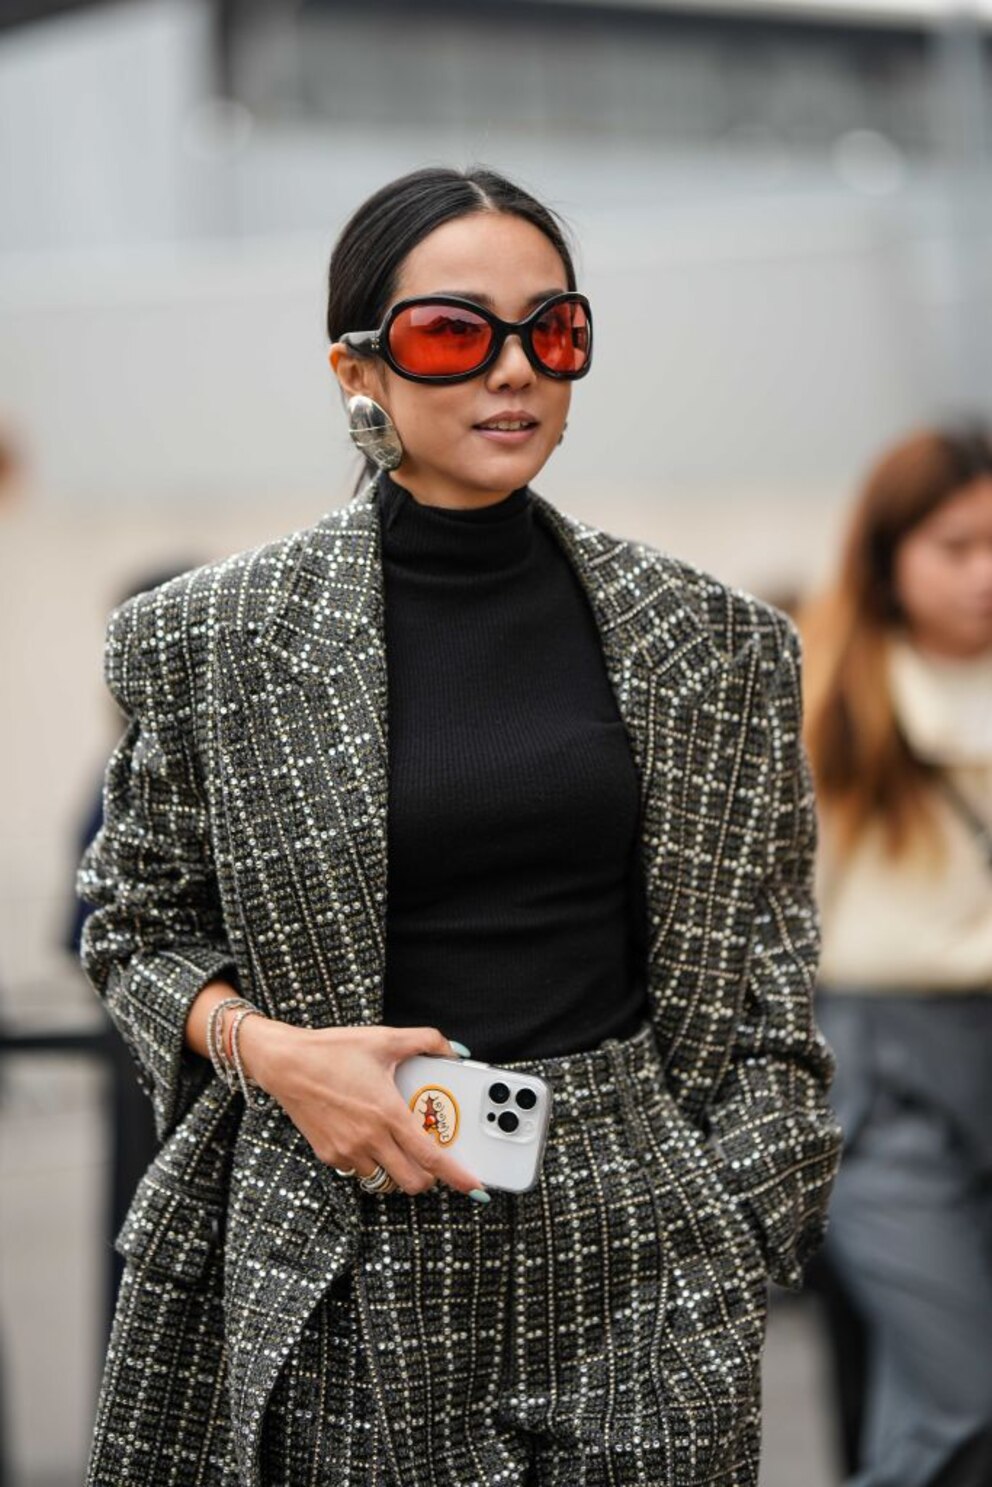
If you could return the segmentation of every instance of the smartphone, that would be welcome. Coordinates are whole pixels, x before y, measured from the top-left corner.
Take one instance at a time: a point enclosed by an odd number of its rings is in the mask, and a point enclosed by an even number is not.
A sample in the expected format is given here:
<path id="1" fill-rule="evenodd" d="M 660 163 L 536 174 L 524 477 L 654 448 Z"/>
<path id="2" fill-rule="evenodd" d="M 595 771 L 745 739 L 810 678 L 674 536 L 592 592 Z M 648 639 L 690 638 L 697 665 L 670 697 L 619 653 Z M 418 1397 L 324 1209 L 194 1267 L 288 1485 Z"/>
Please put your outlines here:
<path id="1" fill-rule="evenodd" d="M 423 1129 L 488 1187 L 521 1193 L 534 1187 L 539 1178 L 551 1113 L 551 1088 L 541 1077 L 509 1070 L 477 1060 L 417 1054 L 399 1063 L 394 1078 L 402 1096 L 423 1124 Z"/>

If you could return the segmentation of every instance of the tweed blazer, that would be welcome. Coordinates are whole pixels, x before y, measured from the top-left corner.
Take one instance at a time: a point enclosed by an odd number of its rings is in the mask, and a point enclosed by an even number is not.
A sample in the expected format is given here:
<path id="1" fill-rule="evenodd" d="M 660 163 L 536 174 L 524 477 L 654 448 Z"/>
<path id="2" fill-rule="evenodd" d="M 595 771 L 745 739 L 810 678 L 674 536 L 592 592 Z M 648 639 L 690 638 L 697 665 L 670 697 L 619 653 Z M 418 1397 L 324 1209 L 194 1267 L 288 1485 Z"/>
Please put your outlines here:
<path id="1" fill-rule="evenodd" d="M 189 573 L 127 602 L 110 617 L 105 677 L 128 722 L 106 772 L 104 826 L 80 866 L 79 893 L 96 906 L 83 937 L 83 966 L 134 1055 L 164 1143 L 138 1189 L 117 1245 L 128 1261 L 100 1401 L 89 1482 L 239 1482 L 260 1487 L 259 1446 L 267 1402 L 280 1369 L 322 1293 L 352 1264 L 361 1235 L 355 1185 L 322 1164 L 275 1100 L 259 1091 L 246 1106 L 183 1041 L 188 1008 L 207 980 L 226 976 L 271 1016 L 307 1027 L 381 1022 L 387 903 L 387 664 L 379 522 L 374 483 L 311 528 Z M 800 649 L 794 625 L 779 611 L 654 548 L 587 525 L 533 492 L 535 513 L 559 542 L 589 601 L 639 776 L 650 1009 L 677 1120 L 714 1144 L 727 1198 L 760 1239 L 772 1277 L 793 1286 L 821 1234 L 841 1136 L 825 1100 L 834 1061 L 811 1016 L 819 939 L 812 878 L 817 829 L 810 776 L 801 742 Z M 394 1396 L 386 1362 L 375 1380 L 387 1435 Z M 217 1468 L 218 1441 L 228 1441 L 232 1474 Z"/>

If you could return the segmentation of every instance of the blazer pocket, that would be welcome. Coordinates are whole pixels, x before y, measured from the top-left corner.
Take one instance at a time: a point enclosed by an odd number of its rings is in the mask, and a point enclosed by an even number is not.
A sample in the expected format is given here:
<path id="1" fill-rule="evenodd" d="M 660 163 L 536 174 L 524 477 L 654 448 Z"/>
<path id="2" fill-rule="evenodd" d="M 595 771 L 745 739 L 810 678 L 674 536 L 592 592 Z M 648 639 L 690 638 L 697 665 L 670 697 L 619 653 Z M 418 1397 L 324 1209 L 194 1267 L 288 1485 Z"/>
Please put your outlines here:
<path id="1" fill-rule="evenodd" d="M 141 1180 L 123 1225 L 115 1241 L 115 1248 L 130 1265 L 167 1276 L 182 1285 L 193 1287 L 201 1281 L 212 1258 L 220 1245 L 223 1232 L 223 1211 L 189 1193 L 163 1185 L 157 1173 L 151 1171 Z"/>
<path id="2" fill-rule="evenodd" d="M 667 1088 L 660 1085 L 645 1098 L 642 1111 L 644 1156 L 657 1181 L 662 1210 L 669 1219 L 668 1234 L 671 1256 L 676 1263 L 688 1263 L 703 1255 L 734 1254 L 741 1274 L 749 1276 L 762 1291 L 767 1280 L 768 1264 L 758 1234 L 724 1176 L 723 1159 L 701 1130 L 683 1112 Z"/>

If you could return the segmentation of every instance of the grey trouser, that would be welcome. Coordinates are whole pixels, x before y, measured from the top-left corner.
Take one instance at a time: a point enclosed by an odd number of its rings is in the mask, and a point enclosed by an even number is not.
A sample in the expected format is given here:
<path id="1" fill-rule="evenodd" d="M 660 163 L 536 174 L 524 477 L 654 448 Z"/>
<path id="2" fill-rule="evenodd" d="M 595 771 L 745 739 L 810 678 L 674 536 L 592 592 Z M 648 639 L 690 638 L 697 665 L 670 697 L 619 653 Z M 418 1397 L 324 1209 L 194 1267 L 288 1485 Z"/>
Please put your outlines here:
<path id="1" fill-rule="evenodd" d="M 992 996 L 822 993 L 817 1002 L 818 1019 L 839 1060 L 831 1098 L 845 1132 L 845 1152 L 832 1199 L 825 1254 L 864 1318 L 868 1331 L 869 1379 L 862 1467 L 849 1487 L 990 1487 L 992 1470 Z"/>
<path id="2" fill-rule="evenodd" d="M 766 1268 L 752 1231 L 721 1182 L 718 1164 L 670 1099 L 651 1028 L 646 1025 L 630 1041 L 611 1040 L 593 1052 L 515 1064 L 547 1077 L 554 1088 L 551 1128 L 540 1183 L 526 1194 L 495 1193 L 484 1207 L 442 1186 L 426 1194 L 363 1198 L 364 1234 L 357 1266 L 326 1293 L 280 1375 L 266 1418 L 262 1456 L 265 1487 L 357 1487 L 375 1483 L 399 1487 L 570 1487 L 756 1486 L 759 1435 L 759 1369 L 766 1314 Z M 383 1420 L 381 1385 L 387 1373 L 396 1407 Z M 371 1360 L 365 1338 L 379 1339 Z"/>

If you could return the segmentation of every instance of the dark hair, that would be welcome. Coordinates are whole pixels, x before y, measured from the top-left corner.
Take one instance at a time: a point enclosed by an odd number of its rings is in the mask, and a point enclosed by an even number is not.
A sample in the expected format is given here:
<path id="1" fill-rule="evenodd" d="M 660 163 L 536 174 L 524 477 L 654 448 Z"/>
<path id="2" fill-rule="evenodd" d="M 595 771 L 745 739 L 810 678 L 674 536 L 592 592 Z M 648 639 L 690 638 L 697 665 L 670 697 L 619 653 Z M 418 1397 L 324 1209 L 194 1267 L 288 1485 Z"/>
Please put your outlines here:
<path id="1" fill-rule="evenodd" d="M 805 642 L 806 737 L 821 806 L 834 814 L 841 853 L 850 849 L 871 818 L 880 819 L 890 851 L 896 856 L 933 815 L 927 807 L 934 768 L 915 756 L 898 727 L 888 689 L 885 656 L 886 634 L 905 622 L 894 579 L 896 553 L 903 539 L 940 507 L 976 479 L 992 475 L 992 433 L 978 421 L 915 431 L 884 452 L 867 474 L 850 517 L 838 571 L 829 589 L 807 605 L 799 616 Z"/>
<path id="2" fill-rule="evenodd" d="M 480 212 L 513 214 L 531 223 L 546 235 L 563 261 L 568 289 L 578 288 L 573 259 L 565 227 L 555 213 L 518 185 L 486 167 L 473 167 L 464 171 L 446 167 L 426 167 L 410 173 L 382 186 L 353 213 L 341 232 L 331 255 L 328 277 L 327 330 L 332 343 L 346 332 L 372 329 L 380 324 L 393 297 L 404 260 L 417 244 L 445 222 Z M 367 473 L 373 474 L 376 466 L 366 460 Z"/>

